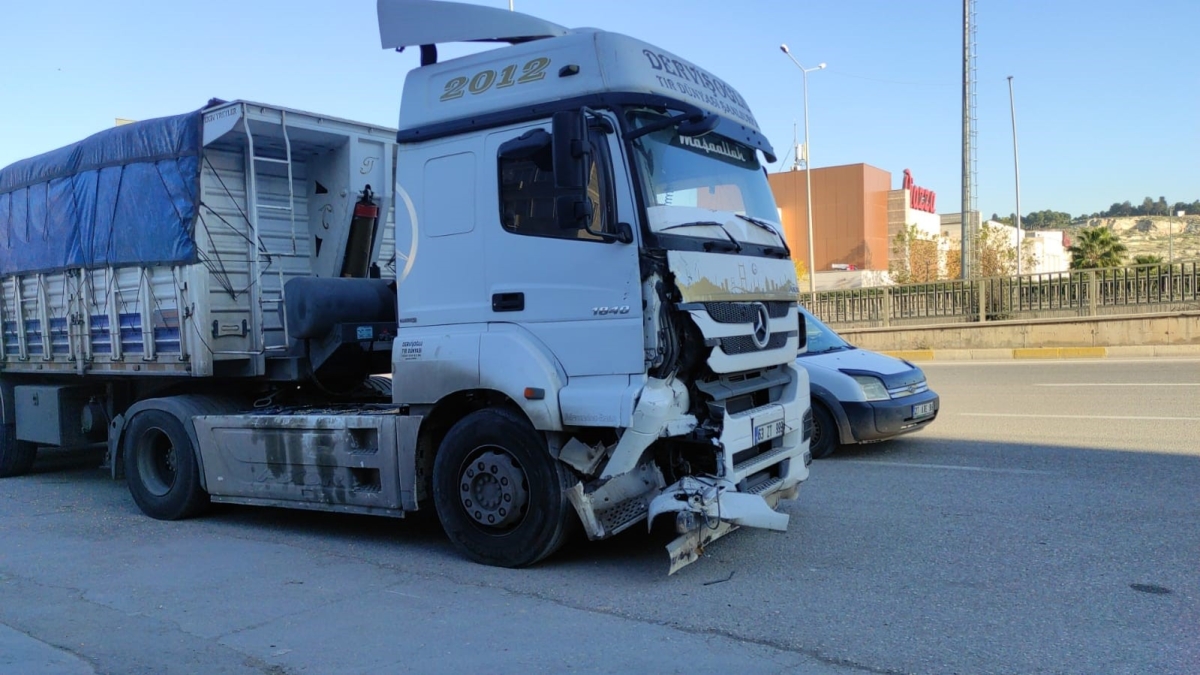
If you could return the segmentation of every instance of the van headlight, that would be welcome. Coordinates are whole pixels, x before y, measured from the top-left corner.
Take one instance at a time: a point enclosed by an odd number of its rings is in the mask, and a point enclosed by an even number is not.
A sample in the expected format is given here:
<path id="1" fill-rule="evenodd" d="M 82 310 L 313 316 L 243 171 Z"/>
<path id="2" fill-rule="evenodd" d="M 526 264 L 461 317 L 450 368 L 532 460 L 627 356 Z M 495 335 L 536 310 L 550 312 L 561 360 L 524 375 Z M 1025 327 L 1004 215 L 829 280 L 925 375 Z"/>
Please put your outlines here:
<path id="1" fill-rule="evenodd" d="M 852 375 L 851 377 L 858 383 L 867 401 L 878 401 L 890 399 L 887 389 L 879 378 L 867 375 Z"/>

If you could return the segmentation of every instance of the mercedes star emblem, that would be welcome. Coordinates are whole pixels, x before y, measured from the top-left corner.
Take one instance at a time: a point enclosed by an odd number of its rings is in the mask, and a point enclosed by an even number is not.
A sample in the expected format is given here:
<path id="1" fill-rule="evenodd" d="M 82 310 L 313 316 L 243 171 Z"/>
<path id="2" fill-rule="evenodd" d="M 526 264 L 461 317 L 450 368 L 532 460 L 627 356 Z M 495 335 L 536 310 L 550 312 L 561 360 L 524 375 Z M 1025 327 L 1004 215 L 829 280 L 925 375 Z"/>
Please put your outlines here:
<path id="1" fill-rule="evenodd" d="M 752 339 L 756 347 L 761 350 L 767 346 L 770 336 L 769 323 L 769 315 L 766 306 L 762 303 L 755 303 L 755 308 L 756 312 L 753 327 Z"/>

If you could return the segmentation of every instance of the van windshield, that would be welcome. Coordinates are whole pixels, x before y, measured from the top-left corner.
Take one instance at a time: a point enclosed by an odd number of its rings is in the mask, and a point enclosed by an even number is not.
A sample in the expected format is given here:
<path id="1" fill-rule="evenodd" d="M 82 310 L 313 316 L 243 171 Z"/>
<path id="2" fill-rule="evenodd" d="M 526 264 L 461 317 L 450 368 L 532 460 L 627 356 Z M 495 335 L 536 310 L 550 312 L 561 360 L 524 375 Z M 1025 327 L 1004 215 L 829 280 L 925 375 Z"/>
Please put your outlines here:
<path id="1" fill-rule="evenodd" d="M 807 351 L 802 356 L 825 353 L 842 350 L 855 349 L 855 347 L 844 340 L 831 329 L 820 321 L 805 309 L 800 308 L 805 318 L 807 341 Z"/>

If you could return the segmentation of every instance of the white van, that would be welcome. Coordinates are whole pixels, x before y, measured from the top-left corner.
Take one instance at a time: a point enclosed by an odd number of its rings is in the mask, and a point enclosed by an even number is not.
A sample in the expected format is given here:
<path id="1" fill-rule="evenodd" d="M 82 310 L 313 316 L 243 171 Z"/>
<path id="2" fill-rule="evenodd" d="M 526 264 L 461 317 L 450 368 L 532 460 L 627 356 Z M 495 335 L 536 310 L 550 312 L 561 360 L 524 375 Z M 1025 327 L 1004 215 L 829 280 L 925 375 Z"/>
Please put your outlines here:
<path id="1" fill-rule="evenodd" d="M 813 459 L 826 458 L 840 445 L 879 441 L 922 429 L 937 417 L 940 397 L 928 387 L 923 370 L 909 362 L 855 347 L 844 340 L 802 307 L 808 348 L 798 356 L 797 363 L 809 374 L 814 426 L 810 447 Z"/>

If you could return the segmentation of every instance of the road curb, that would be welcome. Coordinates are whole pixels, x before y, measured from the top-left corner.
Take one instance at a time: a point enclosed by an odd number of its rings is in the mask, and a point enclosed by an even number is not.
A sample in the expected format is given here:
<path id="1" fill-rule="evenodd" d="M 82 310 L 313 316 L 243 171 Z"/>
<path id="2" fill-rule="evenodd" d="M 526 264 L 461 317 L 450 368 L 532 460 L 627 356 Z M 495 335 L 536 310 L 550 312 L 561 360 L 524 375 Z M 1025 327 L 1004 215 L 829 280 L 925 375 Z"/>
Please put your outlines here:
<path id="1" fill-rule="evenodd" d="M 910 361 L 966 361 L 989 360 L 1049 360 L 1148 357 L 1169 356 L 1200 356 L 1200 344 L 1192 345 L 1152 345 L 1097 347 L 1047 347 L 1013 348 L 946 349 L 885 350 L 880 353 Z"/>

